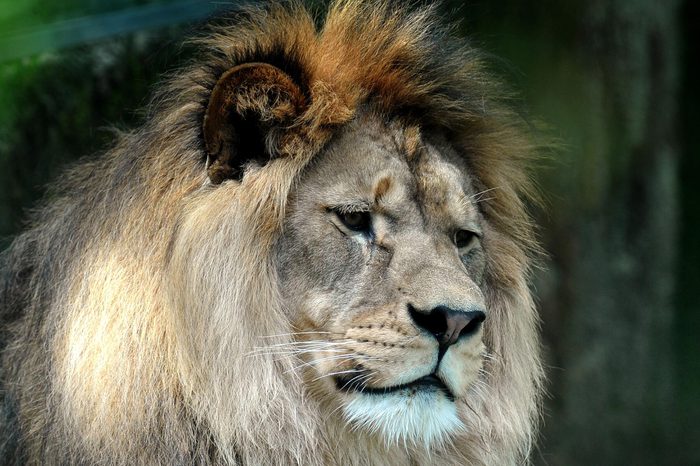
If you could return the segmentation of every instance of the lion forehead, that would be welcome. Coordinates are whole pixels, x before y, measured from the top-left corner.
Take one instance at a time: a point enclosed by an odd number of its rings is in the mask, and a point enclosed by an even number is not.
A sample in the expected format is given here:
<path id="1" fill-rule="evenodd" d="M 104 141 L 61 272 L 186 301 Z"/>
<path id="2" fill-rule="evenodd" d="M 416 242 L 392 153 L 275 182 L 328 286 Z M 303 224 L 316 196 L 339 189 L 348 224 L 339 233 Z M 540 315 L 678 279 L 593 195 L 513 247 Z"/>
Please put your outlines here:
<path id="1" fill-rule="evenodd" d="M 309 200 L 324 190 L 327 206 L 345 203 L 350 199 L 367 203 L 379 212 L 394 218 L 401 217 L 408 219 L 412 216 L 429 217 L 422 220 L 451 227 L 455 224 L 473 222 L 477 215 L 473 184 L 463 157 L 437 135 L 422 136 L 416 126 L 404 125 L 397 121 L 387 124 L 372 115 L 365 115 L 347 126 L 305 171 L 300 180 L 299 186 L 304 186 L 304 191 L 293 192 L 292 197 Z"/>

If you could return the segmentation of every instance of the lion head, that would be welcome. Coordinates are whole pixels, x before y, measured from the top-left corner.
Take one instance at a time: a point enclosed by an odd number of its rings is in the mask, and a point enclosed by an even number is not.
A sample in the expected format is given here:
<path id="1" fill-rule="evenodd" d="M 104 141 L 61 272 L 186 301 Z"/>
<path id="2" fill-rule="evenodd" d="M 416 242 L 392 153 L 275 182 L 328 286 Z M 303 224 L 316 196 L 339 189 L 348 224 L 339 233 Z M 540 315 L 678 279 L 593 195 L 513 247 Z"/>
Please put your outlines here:
<path id="1" fill-rule="evenodd" d="M 297 342 L 283 348 L 301 356 L 309 387 L 334 401 L 349 422 L 379 433 L 391 443 L 427 443 L 444 440 L 464 427 L 458 416 L 456 400 L 468 400 L 469 392 L 477 387 L 485 351 L 482 326 L 488 311 L 482 289 L 486 262 L 482 242 L 485 232 L 475 191 L 465 162 L 444 140 L 422 137 L 416 128 L 385 124 L 368 115 L 358 115 L 326 148 L 300 178 L 292 193 L 282 235 L 276 247 L 276 262 L 284 304 L 289 311 Z"/>
<path id="2" fill-rule="evenodd" d="M 525 204 L 533 193 L 526 166 L 536 148 L 519 117 L 507 106 L 498 85 L 485 71 L 478 53 L 442 28 L 432 9 L 405 10 L 383 2 L 340 1 L 333 4 L 320 28 L 306 9 L 294 3 L 242 10 L 221 21 L 198 43 L 205 53 L 161 91 L 149 124 L 122 137 L 116 147 L 100 159 L 77 167 L 63 178 L 52 201 L 37 214 L 34 227 L 19 237 L 3 257 L 2 310 L 5 317 L 2 379 L 7 427 L 18 433 L 4 448 L 30 462 L 129 464 L 424 464 L 510 464 L 526 457 L 534 432 L 541 375 L 534 306 L 526 283 L 535 243 Z"/>

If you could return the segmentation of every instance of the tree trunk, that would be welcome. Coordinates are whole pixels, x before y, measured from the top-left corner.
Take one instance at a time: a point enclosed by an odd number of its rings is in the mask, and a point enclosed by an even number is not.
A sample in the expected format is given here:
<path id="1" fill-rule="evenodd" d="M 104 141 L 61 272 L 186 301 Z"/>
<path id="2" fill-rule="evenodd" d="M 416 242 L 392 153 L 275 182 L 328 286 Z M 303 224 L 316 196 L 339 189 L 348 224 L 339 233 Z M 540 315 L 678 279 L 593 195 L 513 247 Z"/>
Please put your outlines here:
<path id="1" fill-rule="evenodd" d="M 553 270 L 560 279 L 556 294 L 544 297 L 545 315 L 558 315 L 557 329 L 545 320 L 545 329 L 556 354 L 550 374 L 553 398 L 546 422 L 541 459 L 550 464 L 597 464 L 614 465 L 669 464 L 672 406 L 673 364 L 671 348 L 678 209 L 677 86 L 676 1 L 658 2 L 650 0 L 600 0 L 587 3 L 578 40 L 583 66 L 583 90 L 588 109 L 582 116 L 582 158 L 573 161 L 575 185 L 563 200 L 553 202 L 555 229 L 549 239 Z"/>

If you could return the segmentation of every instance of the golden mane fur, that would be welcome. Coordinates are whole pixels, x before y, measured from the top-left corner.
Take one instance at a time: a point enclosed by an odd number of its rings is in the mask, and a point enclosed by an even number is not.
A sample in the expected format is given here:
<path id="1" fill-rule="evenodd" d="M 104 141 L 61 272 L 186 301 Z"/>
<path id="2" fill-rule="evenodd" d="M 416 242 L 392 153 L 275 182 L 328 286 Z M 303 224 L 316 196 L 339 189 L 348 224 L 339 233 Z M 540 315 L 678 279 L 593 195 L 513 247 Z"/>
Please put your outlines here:
<path id="1" fill-rule="evenodd" d="M 247 8 L 220 20 L 197 42 L 203 54 L 160 89 L 147 125 L 120 136 L 114 148 L 102 156 L 78 165 L 58 180 L 46 205 L 34 214 L 32 226 L 0 257 L 1 364 L 0 369 L 0 454 L 10 464 L 360 464 L 428 462 L 430 457 L 405 451 L 387 452 L 385 447 L 359 435 L 353 441 L 324 427 L 324 417 L 294 371 L 294 361 L 264 355 L 251 361 L 250 352 L 261 345 L 284 344 L 291 330 L 276 287 L 277 276 L 271 255 L 285 217 L 287 196 L 299 174 L 335 133 L 366 105 L 383 115 L 396 115 L 423 128 L 440 128 L 467 161 L 478 191 L 495 190 L 479 204 L 495 232 L 486 274 L 486 300 L 490 315 L 483 340 L 494 358 L 485 362 L 486 379 L 459 440 L 431 460 L 459 464 L 515 464 L 526 458 L 535 433 L 541 376 L 536 315 L 527 284 L 531 257 L 536 247 L 525 205 L 534 193 L 526 168 L 536 149 L 522 121 L 506 104 L 507 96 L 486 72 L 480 54 L 439 25 L 433 9 L 406 10 L 388 2 L 335 1 L 320 28 L 308 10 L 294 2 Z M 217 78 L 236 65 L 252 62 L 272 63 L 301 83 L 309 104 L 290 126 L 269 134 L 265 144 L 280 157 L 262 169 L 248 171 L 244 184 L 234 183 L 210 184 L 201 122 Z"/>

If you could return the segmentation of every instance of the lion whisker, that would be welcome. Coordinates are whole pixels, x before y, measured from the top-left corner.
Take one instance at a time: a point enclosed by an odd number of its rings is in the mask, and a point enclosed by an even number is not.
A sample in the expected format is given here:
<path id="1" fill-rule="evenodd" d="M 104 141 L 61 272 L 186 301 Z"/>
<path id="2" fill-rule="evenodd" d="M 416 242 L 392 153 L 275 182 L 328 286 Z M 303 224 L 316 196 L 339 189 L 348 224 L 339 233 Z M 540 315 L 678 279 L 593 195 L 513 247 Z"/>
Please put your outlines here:
<path id="1" fill-rule="evenodd" d="M 331 377 L 338 375 L 354 373 L 357 373 L 366 372 L 366 369 L 351 369 L 349 370 L 341 371 L 337 371 L 326 374 L 324 374 L 313 379 L 312 381 L 316 381 L 324 378 Z"/>
<path id="2" fill-rule="evenodd" d="M 367 382 L 369 381 L 373 374 L 371 372 L 366 374 L 352 377 L 347 381 L 343 384 L 342 389 L 359 389 L 366 385 Z"/>
<path id="3" fill-rule="evenodd" d="M 329 335 L 333 335 L 334 333 L 326 331 L 305 331 L 301 332 L 295 332 L 285 333 L 266 335 L 259 336 L 258 338 L 271 338 L 291 336 L 304 335 L 322 334 Z"/>
<path id="4" fill-rule="evenodd" d="M 503 187 L 501 186 L 497 186 L 491 188 L 485 189 L 470 196 L 469 195 L 469 199 L 471 199 L 478 203 L 482 201 L 483 199 L 483 195 L 489 192 L 496 190 L 503 189 Z"/>
<path id="5" fill-rule="evenodd" d="M 378 361 L 382 359 L 369 356 L 352 353 L 345 353 L 347 354 L 323 357 L 314 359 L 310 361 L 301 364 L 287 371 L 295 371 L 302 368 L 312 366 L 320 362 L 331 361 L 343 361 L 348 360 L 359 359 L 363 361 Z"/>
<path id="6" fill-rule="evenodd" d="M 280 351 L 291 351 L 304 352 L 310 350 L 323 349 L 334 350 L 343 345 L 339 344 L 335 345 L 308 344 L 310 345 L 284 345 L 265 347 L 255 347 L 251 352 L 259 351 L 263 350 Z"/>
<path id="7" fill-rule="evenodd" d="M 321 345 L 333 345 L 346 344 L 349 340 L 328 341 L 318 340 L 311 340 L 309 341 L 296 341 L 280 343 L 268 345 L 265 347 L 269 348 L 289 346 L 300 346 L 316 344 Z"/>
<path id="8" fill-rule="evenodd" d="M 253 348 L 248 354 L 264 353 L 268 354 L 276 352 L 302 353 L 314 351 L 336 351 L 338 347 L 348 344 L 345 342 L 339 341 L 337 342 L 315 341 L 313 342 L 295 342 L 283 343 Z"/>
<path id="9" fill-rule="evenodd" d="M 346 354 L 342 355 L 338 355 L 319 358 L 306 362 L 292 368 L 285 372 L 285 374 L 292 371 L 295 371 L 302 368 L 307 367 L 313 366 L 317 363 L 326 361 L 349 360 L 355 359 L 358 357 L 353 354 Z"/>
<path id="10" fill-rule="evenodd" d="M 247 356 L 253 356 L 251 357 L 262 356 L 300 356 L 306 354 L 311 354 L 317 351 L 314 349 L 309 349 L 307 350 L 279 351 L 261 351 L 248 353 Z M 344 353 L 344 350 L 338 349 L 328 349 L 323 352 L 330 353 Z"/>

